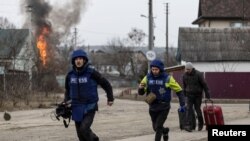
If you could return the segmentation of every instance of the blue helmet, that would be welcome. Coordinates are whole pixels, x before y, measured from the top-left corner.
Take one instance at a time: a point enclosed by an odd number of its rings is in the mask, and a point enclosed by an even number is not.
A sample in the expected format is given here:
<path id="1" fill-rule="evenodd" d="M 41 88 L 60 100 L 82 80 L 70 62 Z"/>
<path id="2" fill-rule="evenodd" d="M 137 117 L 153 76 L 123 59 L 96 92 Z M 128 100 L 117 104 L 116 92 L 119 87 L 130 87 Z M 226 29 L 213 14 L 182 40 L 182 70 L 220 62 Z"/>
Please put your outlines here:
<path id="1" fill-rule="evenodd" d="M 84 51 L 80 49 L 77 50 L 73 51 L 71 58 L 72 63 L 74 66 L 74 60 L 78 57 L 83 57 L 86 61 L 87 63 L 88 61 L 87 53 Z"/>
<path id="2" fill-rule="evenodd" d="M 150 68 L 155 67 L 159 68 L 162 73 L 164 70 L 164 65 L 162 61 L 160 60 L 155 59 L 155 60 L 152 61 L 150 65 Z"/>

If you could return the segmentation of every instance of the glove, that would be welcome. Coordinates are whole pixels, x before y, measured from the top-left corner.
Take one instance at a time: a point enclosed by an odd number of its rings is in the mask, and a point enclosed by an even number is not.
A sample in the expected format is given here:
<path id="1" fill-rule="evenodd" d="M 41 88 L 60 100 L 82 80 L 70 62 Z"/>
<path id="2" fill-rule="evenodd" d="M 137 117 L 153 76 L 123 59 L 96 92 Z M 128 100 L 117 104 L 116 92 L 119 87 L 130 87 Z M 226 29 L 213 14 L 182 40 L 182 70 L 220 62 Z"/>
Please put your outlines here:
<path id="1" fill-rule="evenodd" d="M 180 106 L 178 110 L 179 112 L 184 113 L 186 111 L 185 106 Z"/>

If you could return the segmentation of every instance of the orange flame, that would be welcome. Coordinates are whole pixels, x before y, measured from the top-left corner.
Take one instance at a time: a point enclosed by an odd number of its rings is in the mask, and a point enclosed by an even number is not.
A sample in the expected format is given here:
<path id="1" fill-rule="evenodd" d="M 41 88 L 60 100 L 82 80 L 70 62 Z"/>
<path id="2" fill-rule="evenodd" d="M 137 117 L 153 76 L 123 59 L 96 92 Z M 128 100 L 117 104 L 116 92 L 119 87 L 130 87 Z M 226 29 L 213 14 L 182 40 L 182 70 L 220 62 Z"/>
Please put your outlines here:
<path id="1" fill-rule="evenodd" d="M 43 27 L 42 31 L 38 37 L 37 40 L 37 47 L 39 50 L 40 54 L 40 58 L 42 61 L 43 65 L 46 65 L 47 51 L 47 47 L 48 45 L 45 37 L 49 32 L 48 28 L 44 27 Z"/>

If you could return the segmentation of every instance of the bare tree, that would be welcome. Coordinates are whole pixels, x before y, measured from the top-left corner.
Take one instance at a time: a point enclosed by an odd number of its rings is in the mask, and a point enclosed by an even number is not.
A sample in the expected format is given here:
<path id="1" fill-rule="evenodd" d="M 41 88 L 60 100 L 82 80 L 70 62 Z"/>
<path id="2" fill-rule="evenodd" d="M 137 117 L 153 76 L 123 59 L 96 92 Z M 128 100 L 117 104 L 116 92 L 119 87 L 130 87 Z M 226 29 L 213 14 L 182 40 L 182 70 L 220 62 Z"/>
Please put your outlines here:
<path id="1" fill-rule="evenodd" d="M 134 50 L 133 55 L 130 59 L 131 68 L 132 74 L 134 78 L 138 79 L 138 78 L 142 72 L 144 76 L 144 70 L 148 69 L 147 68 L 147 62 L 142 60 L 142 56 L 139 56 L 142 54 L 138 54 L 141 52 L 137 52 L 135 51 Z M 134 28 L 132 28 L 130 32 L 128 34 L 127 41 L 129 46 L 134 47 L 142 47 L 144 44 L 144 42 L 146 35 L 144 31 L 140 29 Z"/>
<path id="2" fill-rule="evenodd" d="M 130 76 L 137 79 L 142 72 L 144 75 L 144 69 L 148 68 L 147 67 L 147 62 L 145 62 L 141 59 L 142 57 L 140 53 L 140 52 L 133 50 L 134 47 L 140 47 L 144 45 L 144 41 L 146 34 L 141 30 L 136 28 L 132 28 L 130 32 L 128 34 L 127 38 L 123 39 L 118 38 L 114 38 L 110 41 L 108 43 L 107 49 L 110 54 L 108 54 L 107 58 L 111 58 L 112 64 L 114 64 L 117 68 L 120 74 L 120 76 Z M 112 61 L 115 60 L 117 61 Z"/>
<path id="3" fill-rule="evenodd" d="M 30 93 L 28 87 L 29 89 L 29 77 L 28 73 L 23 72 L 21 73 L 15 73 L 15 71 L 8 73 L 6 79 L 7 79 L 6 83 L 7 83 L 6 91 L 8 95 L 8 99 L 11 101 L 12 101 L 13 106 L 15 106 L 21 101 L 25 101 L 26 104 L 29 104 L 30 97 Z"/>
<path id="4" fill-rule="evenodd" d="M 95 69 L 101 72 L 107 73 L 107 66 L 111 65 L 110 64 L 111 60 L 110 56 L 109 56 L 106 54 L 102 52 L 93 52 L 95 51 L 89 53 L 89 57 L 91 61 L 90 63 L 95 67 Z"/>
<path id="5" fill-rule="evenodd" d="M 60 35 L 59 33 L 53 33 L 50 40 L 54 40 L 52 44 L 53 44 L 53 47 L 55 47 L 55 56 L 54 60 L 55 62 L 55 66 L 56 74 L 66 74 L 70 67 L 71 67 L 70 56 L 72 51 L 74 50 L 75 46 L 75 41 L 74 43 L 75 36 L 73 34 L 69 33 L 64 35 Z"/>
<path id="6" fill-rule="evenodd" d="M 109 53 L 108 55 L 107 53 L 107 58 L 110 57 L 112 61 L 112 64 L 117 67 L 117 71 L 119 71 L 120 75 L 120 76 L 124 76 L 128 75 L 128 71 L 127 73 L 126 68 L 127 67 L 130 61 L 132 56 L 132 52 L 130 48 L 125 46 L 124 40 L 122 40 L 119 38 L 113 38 L 108 44 L 108 46 L 106 48 Z"/>
<path id="7" fill-rule="evenodd" d="M 0 29 L 15 29 L 16 27 L 13 23 L 9 22 L 10 21 L 6 18 L 2 17 L 0 17 Z"/>
<path id="8" fill-rule="evenodd" d="M 144 31 L 140 29 L 136 28 L 132 28 L 130 32 L 129 31 L 127 40 L 129 44 L 129 46 L 138 47 L 140 47 L 144 45 L 144 42 L 146 35 Z"/>

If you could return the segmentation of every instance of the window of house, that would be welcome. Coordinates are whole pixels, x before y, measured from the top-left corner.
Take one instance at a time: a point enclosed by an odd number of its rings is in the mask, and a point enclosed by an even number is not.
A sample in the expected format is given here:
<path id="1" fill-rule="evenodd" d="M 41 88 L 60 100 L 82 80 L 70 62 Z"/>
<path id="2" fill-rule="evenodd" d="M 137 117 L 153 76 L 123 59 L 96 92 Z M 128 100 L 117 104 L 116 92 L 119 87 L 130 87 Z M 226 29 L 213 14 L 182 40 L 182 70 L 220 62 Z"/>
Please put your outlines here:
<path id="1" fill-rule="evenodd" d="M 234 27 L 237 28 L 243 27 L 243 23 L 241 22 L 232 22 L 231 24 L 230 22 L 230 27 Z"/>

